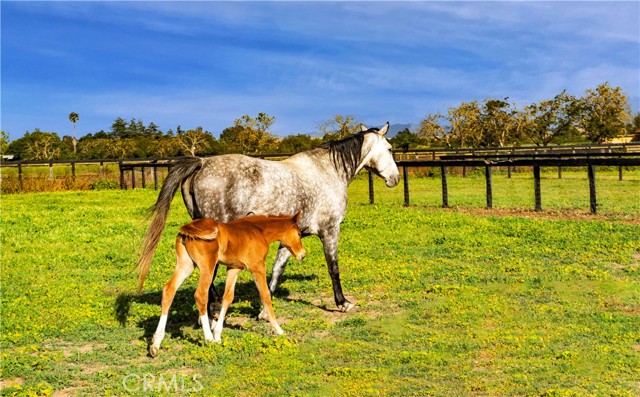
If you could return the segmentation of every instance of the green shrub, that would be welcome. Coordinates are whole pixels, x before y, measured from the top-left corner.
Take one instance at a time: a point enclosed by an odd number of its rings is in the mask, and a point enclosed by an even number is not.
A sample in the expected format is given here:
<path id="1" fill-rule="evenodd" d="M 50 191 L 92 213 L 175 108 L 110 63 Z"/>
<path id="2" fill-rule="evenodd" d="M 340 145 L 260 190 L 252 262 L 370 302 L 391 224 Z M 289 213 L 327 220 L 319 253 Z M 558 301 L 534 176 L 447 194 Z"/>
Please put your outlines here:
<path id="1" fill-rule="evenodd" d="M 105 179 L 103 180 L 102 180 L 90 183 L 90 186 L 91 190 L 109 190 L 118 189 L 120 188 L 119 183 L 119 181 L 114 179 Z"/>

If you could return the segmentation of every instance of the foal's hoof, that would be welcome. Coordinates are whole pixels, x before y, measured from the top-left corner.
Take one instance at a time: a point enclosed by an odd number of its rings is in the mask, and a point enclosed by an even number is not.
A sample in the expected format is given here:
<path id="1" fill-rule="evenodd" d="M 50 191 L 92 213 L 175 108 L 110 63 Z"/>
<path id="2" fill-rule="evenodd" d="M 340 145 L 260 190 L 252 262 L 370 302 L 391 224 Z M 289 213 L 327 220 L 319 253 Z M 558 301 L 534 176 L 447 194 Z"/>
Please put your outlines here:
<path id="1" fill-rule="evenodd" d="M 151 347 L 150 345 L 149 352 L 150 356 L 153 358 L 157 357 L 159 353 L 159 347 L 152 345 Z"/>
<path id="2" fill-rule="evenodd" d="M 348 301 L 344 301 L 346 302 L 342 305 L 339 305 L 338 308 L 341 312 L 346 313 L 352 310 L 355 306 L 354 304 Z"/>

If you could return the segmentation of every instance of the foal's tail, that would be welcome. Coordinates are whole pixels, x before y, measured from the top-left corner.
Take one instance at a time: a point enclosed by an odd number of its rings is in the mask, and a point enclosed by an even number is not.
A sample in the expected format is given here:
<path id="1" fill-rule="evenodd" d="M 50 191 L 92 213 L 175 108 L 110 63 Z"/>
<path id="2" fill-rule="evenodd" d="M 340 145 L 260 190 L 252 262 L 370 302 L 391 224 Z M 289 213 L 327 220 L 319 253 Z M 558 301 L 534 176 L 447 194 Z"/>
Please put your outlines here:
<path id="1" fill-rule="evenodd" d="M 209 241 L 214 240 L 217 238 L 219 231 L 218 224 L 215 220 L 208 218 L 202 218 L 200 219 L 196 219 L 187 224 L 183 225 L 179 230 L 179 234 L 185 237 L 201 240 Z"/>
<path id="2" fill-rule="evenodd" d="M 201 159 L 197 157 L 184 157 L 172 166 L 171 170 L 164 181 L 156 202 L 153 206 L 149 208 L 149 216 L 153 216 L 153 220 L 149 226 L 143 240 L 141 256 L 138 262 L 138 292 L 141 291 L 146 277 L 148 273 L 154 253 L 162 235 L 170 208 L 171 202 L 177 190 L 186 178 L 192 175 L 195 171 L 199 169 L 202 163 Z"/>

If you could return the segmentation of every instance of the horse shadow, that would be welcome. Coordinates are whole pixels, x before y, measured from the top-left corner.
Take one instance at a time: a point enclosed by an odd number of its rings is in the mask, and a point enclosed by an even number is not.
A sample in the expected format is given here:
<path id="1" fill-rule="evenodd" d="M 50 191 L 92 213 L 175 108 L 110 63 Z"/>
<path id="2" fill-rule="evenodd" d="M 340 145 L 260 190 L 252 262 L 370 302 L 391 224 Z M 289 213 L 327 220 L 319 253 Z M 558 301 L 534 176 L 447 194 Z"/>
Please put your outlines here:
<path id="1" fill-rule="evenodd" d="M 139 319 L 136 325 L 143 330 L 142 338 L 149 341 L 157 328 L 160 316 L 160 308 L 162 297 L 162 290 L 140 293 L 122 293 L 117 295 L 114 302 L 114 315 L 119 324 L 124 327 L 129 323 L 132 317 L 132 304 L 147 304 L 157 306 L 159 314 Z M 195 287 L 186 287 L 178 290 L 172 302 L 168 321 L 165 332 L 175 338 L 189 338 L 184 332 L 184 327 L 190 325 L 195 329 L 202 328 L 198 323 L 199 314 L 194 300 Z M 255 283 L 251 281 L 244 281 L 236 283 L 234 299 L 229 311 L 238 313 L 242 316 L 256 319 L 262 309 L 262 304 Z M 305 300 L 290 298 L 290 291 L 286 288 L 279 286 L 273 295 L 274 297 L 292 302 L 300 303 L 329 311 L 325 306 L 317 306 Z M 308 276 L 296 274 L 280 277 L 283 283 L 288 280 L 307 281 L 318 279 L 315 275 Z M 224 290 L 224 281 L 215 283 L 216 290 L 221 297 Z M 241 325 L 225 324 L 225 328 L 242 329 Z M 249 302 L 249 305 L 238 305 L 239 302 Z"/>

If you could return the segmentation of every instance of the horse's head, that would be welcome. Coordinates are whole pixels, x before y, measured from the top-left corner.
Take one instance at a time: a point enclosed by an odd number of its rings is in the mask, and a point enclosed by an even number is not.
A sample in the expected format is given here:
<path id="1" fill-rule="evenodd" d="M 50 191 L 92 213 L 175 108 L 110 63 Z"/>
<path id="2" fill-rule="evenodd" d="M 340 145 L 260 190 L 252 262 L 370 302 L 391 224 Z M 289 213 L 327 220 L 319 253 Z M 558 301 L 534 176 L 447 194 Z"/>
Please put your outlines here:
<path id="1" fill-rule="evenodd" d="M 364 139 L 362 147 L 362 160 L 359 169 L 364 168 L 374 173 L 384 179 L 388 187 L 394 187 L 398 184 L 400 177 L 393 155 L 392 146 L 384 136 L 388 132 L 389 126 L 388 121 L 382 129 L 368 129 L 362 124 L 361 129 L 364 135 Z"/>
<path id="2" fill-rule="evenodd" d="M 304 259 L 306 255 L 306 251 L 301 241 L 302 235 L 301 231 L 298 225 L 298 221 L 300 220 L 302 214 L 302 210 L 292 217 L 291 227 L 284 232 L 280 241 L 295 257 L 299 261 Z"/>

